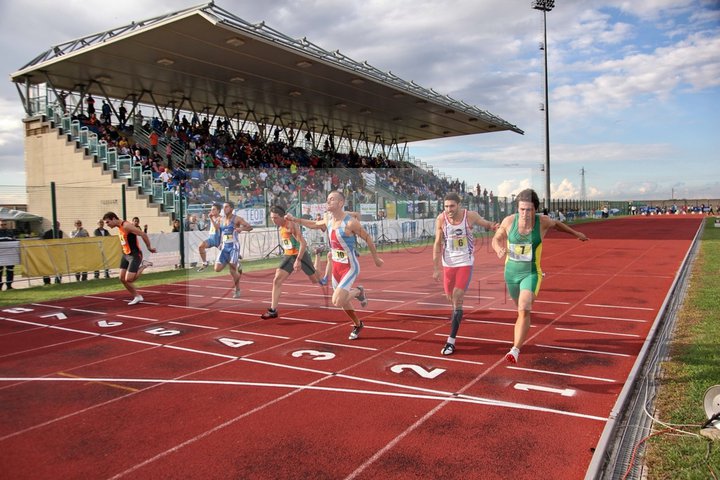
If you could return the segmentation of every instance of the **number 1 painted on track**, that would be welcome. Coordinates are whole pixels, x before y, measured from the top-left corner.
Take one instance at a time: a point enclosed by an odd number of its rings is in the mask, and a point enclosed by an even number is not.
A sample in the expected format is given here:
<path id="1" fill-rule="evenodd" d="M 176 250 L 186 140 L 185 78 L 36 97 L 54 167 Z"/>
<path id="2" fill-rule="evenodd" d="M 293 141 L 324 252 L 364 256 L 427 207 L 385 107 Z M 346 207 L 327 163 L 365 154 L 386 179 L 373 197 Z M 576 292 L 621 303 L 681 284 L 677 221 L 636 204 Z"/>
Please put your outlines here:
<path id="1" fill-rule="evenodd" d="M 549 393 L 555 393 L 567 397 L 575 396 L 576 390 L 572 389 L 559 389 L 550 387 L 534 385 L 518 383 L 514 385 L 514 389 L 525 391 L 531 391 L 531 390 L 544 392 Z"/>

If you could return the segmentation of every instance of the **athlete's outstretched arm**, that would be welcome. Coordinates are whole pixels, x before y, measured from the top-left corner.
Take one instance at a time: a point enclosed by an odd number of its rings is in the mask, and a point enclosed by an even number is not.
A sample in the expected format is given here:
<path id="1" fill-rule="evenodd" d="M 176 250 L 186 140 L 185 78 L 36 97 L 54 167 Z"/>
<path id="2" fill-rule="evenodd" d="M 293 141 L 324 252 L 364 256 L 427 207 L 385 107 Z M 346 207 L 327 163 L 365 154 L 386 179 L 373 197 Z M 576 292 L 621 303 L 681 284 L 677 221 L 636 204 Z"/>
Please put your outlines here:
<path id="1" fill-rule="evenodd" d="M 362 239 L 367 244 L 370 251 L 373 257 L 376 266 L 381 267 L 384 262 L 379 256 L 375 245 L 371 237 L 363 227 L 357 219 L 352 219 L 348 224 L 348 230 L 356 235 Z"/>
<path id="2" fill-rule="evenodd" d="M 441 271 L 441 255 L 442 245 L 444 237 L 443 228 L 443 218 L 441 213 L 436 219 L 435 232 L 435 240 L 433 246 L 433 279 L 437 281 L 440 279 Z"/>
<path id="3" fill-rule="evenodd" d="M 493 237 L 492 242 L 492 248 L 496 253 L 498 257 L 502 259 L 507 253 L 507 242 L 508 232 L 513 220 L 512 216 L 507 216 L 501 223 L 497 229 Z"/>

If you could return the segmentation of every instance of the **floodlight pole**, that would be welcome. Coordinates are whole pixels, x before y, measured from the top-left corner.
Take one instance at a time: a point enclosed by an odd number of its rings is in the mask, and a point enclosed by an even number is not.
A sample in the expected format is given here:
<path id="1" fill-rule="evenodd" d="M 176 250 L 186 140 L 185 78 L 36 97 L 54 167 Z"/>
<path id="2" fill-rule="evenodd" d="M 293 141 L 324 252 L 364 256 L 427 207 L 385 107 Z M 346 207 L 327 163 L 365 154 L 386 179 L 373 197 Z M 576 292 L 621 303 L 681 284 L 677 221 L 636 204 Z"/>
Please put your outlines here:
<path id="1" fill-rule="evenodd" d="M 549 129 L 549 100 L 547 54 L 547 35 L 546 18 L 547 12 L 551 11 L 554 6 L 554 0 L 533 0 L 531 8 L 543 11 L 543 30 L 544 38 L 543 42 L 544 58 L 544 84 L 545 102 L 544 106 L 545 116 L 545 195 L 544 206 L 549 213 L 551 207 L 550 180 L 550 152 Z"/>

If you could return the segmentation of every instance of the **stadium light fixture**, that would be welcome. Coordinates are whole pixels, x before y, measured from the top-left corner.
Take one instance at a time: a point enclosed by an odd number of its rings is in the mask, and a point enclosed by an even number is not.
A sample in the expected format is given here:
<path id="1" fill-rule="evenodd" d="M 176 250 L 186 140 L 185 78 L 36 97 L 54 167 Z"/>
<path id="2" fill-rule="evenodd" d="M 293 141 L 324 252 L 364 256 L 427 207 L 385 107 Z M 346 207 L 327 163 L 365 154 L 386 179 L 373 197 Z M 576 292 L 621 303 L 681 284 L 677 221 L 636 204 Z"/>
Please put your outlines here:
<path id="1" fill-rule="evenodd" d="M 555 4 L 554 0 L 534 0 L 531 5 L 533 9 L 539 10 L 543 12 L 543 37 L 544 65 L 544 86 L 545 102 L 544 106 L 545 118 L 545 163 L 544 167 L 545 173 L 545 194 L 544 207 L 549 211 L 551 207 L 550 180 L 550 152 L 549 129 L 549 100 L 547 54 L 547 20 L 546 22 L 547 13 L 553 9 Z"/>

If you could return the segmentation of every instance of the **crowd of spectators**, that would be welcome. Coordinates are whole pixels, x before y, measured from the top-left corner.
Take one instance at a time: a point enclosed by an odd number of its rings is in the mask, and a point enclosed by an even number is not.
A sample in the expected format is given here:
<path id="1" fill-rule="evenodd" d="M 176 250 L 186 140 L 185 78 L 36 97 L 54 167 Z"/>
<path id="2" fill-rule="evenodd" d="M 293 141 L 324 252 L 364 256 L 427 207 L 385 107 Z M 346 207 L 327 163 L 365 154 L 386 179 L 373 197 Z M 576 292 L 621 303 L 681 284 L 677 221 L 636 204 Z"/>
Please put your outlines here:
<path id="1" fill-rule="evenodd" d="M 270 137 L 244 132 L 234 133 L 227 119 L 217 118 L 214 124 L 206 117 L 201 120 L 196 113 L 191 117 L 176 115 L 172 122 L 155 117 L 146 120 L 139 109 L 134 115 L 132 125 L 128 121 L 124 104 L 117 109 L 118 122 L 113 125 L 110 105 L 103 100 L 101 117 L 97 117 L 92 96 L 87 96 L 87 113 L 76 117 L 110 147 L 115 147 L 119 155 L 129 155 L 133 166 L 141 166 L 143 171 L 152 173 L 153 178 L 161 180 L 167 190 L 184 191 L 190 204 L 221 202 L 226 198 L 226 188 L 237 207 L 251 207 L 268 203 L 288 207 L 299 202 L 323 202 L 329 190 L 341 190 L 355 201 L 370 202 L 375 200 L 373 186 L 368 186 L 362 172 L 376 173 L 376 185 L 401 199 L 436 200 L 451 190 L 465 192 L 465 182 L 447 180 L 407 162 L 392 160 L 383 155 L 363 156 L 355 152 L 341 153 L 336 151 L 333 136 L 326 139 L 322 149 L 309 149 L 299 145 L 298 133 L 276 127 Z M 311 145 L 312 137 L 306 136 L 304 145 Z"/>

